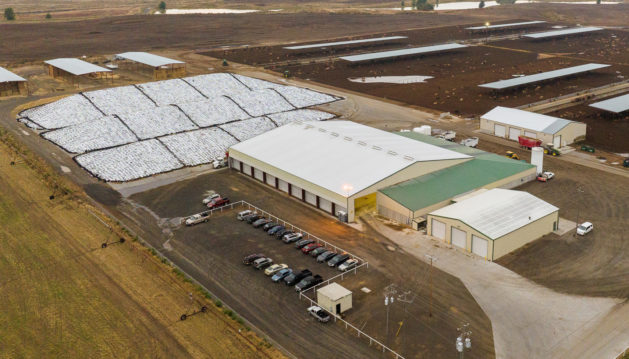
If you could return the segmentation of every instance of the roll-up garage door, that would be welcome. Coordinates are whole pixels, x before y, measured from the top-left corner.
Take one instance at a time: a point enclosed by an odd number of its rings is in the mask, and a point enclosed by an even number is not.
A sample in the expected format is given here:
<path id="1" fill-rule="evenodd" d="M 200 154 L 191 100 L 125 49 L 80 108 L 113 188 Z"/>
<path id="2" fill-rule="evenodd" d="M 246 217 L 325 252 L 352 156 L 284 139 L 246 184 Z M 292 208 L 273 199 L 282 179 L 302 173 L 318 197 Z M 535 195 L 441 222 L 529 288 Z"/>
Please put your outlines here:
<path id="1" fill-rule="evenodd" d="M 328 200 L 323 198 L 320 198 L 319 201 L 319 207 L 320 209 L 329 213 L 331 213 L 332 207 L 332 205 L 331 201 Z"/>
<path id="2" fill-rule="evenodd" d="M 232 158 L 231 161 L 232 164 L 231 167 L 239 171 L 240 171 L 240 161 L 237 160 Z"/>
<path id="3" fill-rule="evenodd" d="M 254 177 L 259 180 L 262 181 L 263 181 L 263 171 L 259 169 L 255 168 L 254 169 Z"/>
<path id="4" fill-rule="evenodd" d="M 288 184 L 286 181 L 279 179 L 278 182 L 278 187 L 281 191 L 288 192 L 289 189 Z"/>
<path id="5" fill-rule="evenodd" d="M 251 166 L 248 165 L 243 163 L 243 173 L 249 175 L 251 175 Z"/>
<path id="6" fill-rule="evenodd" d="M 316 206 L 316 195 L 313 194 L 307 191 L 305 193 L 305 199 L 307 203 L 311 204 Z"/>
<path id="7" fill-rule="evenodd" d="M 505 137 L 506 130 L 505 126 L 504 126 L 496 124 L 494 126 L 494 134 L 499 137 Z"/>
<path id="8" fill-rule="evenodd" d="M 431 235 L 437 238 L 441 239 L 445 239 L 446 227 L 445 223 L 432 219 L 431 226 Z"/>
<path id="9" fill-rule="evenodd" d="M 302 190 L 300 187 L 293 185 L 291 187 L 291 195 L 300 199 L 302 198 Z"/>
<path id="10" fill-rule="evenodd" d="M 556 147 L 554 148 L 559 149 L 561 146 L 561 135 L 559 136 L 555 136 L 553 139 L 553 147 Z"/>
<path id="11" fill-rule="evenodd" d="M 518 141 L 518 137 L 519 137 L 521 133 L 520 129 L 512 128 L 510 128 L 509 131 L 509 139 L 516 141 Z"/>
<path id="12" fill-rule="evenodd" d="M 472 252 L 475 254 L 480 256 L 484 258 L 487 258 L 488 248 L 488 241 L 485 239 L 472 235 Z"/>
<path id="13" fill-rule="evenodd" d="M 271 175 L 267 174 L 266 177 L 266 183 L 271 186 L 275 187 L 275 177 Z"/>
<path id="14" fill-rule="evenodd" d="M 532 138 L 536 138 L 536 134 L 535 132 L 531 132 L 525 131 L 525 136 Z"/>
<path id="15" fill-rule="evenodd" d="M 452 244 L 460 248 L 461 248 L 465 249 L 467 240 L 466 237 L 466 232 L 456 228 L 452 227 L 451 228 L 451 240 Z"/>

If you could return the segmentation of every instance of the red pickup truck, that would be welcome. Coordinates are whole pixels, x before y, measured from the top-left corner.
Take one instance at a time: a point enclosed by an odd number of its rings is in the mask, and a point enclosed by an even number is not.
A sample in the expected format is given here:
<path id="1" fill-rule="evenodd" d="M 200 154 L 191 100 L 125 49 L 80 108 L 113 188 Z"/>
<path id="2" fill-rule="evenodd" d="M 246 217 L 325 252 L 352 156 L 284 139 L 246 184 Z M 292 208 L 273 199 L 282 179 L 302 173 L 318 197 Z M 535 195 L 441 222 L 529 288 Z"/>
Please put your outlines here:
<path id="1" fill-rule="evenodd" d="M 219 197 L 211 200 L 207 205 L 208 208 L 212 209 L 220 207 L 226 205 L 230 203 L 230 200 L 226 197 Z"/>
<path id="2" fill-rule="evenodd" d="M 523 147 L 525 147 L 530 150 L 533 147 L 540 147 L 542 143 L 542 140 L 537 139 L 525 136 L 519 136 L 518 139 L 519 144 Z"/>

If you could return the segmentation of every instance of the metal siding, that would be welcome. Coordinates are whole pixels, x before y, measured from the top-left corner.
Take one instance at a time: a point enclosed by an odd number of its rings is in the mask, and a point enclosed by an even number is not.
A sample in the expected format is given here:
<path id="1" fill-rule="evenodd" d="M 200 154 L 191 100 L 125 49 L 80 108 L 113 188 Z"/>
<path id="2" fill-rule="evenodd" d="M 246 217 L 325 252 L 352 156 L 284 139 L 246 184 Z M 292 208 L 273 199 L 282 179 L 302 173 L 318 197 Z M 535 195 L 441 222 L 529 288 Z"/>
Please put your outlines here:
<path id="1" fill-rule="evenodd" d="M 278 187 L 281 191 L 288 192 L 288 183 L 285 181 L 281 179 L 279 179 L 278 182 Z"/>
<path id="2" fill-rule="evenodd" d="M 553 139 L 553 146 L 556 148 L 560 148 L 561 146 L 561 135 L 557 136 L 556 135 Z"/>
<path id="3" fill-rule="evenodd" d="M 441 222 L 433 218 L 431 222 L 431 235 L 434 237 L 445 240 L 446 236 L 446 226 L 444 222 Z"/>
<path id="4" fill-rule="evenodd" d="M 306 202 L 315 206 L 316 206 L 317 202 L 317 196 L 307 191 L 305 193 L 305 200 Z"/>
<path id="5" fill-rule="evenodd" d="M 246 175 L 251 175 L 251 166 L 247 164 L 243 163 L 243 173 L 248 174 Z"/>
<path id="6" fill-rule="evenodd" d="M 534 132 L 525 131 L 525 136 L 532 138 L 537 138 L 537 134 L 538 133 Z"/>
<path id="7" fill-rule="evenodd" d="M 231 161 L 232 161 L 232 165 L 231 167 L 239 171 L 240 171 L 240 161 L 237 160 L 232 158 Z"/>
<path id="8" fill-rule="evenodd" d="M 332 209 L 332 202 L 328 200 L 323 198 L 319 198 L 319 208 L 322 210 L 328 212 L 326 213 L 331 213 Z"/>
<path id="9" fill-rule="evenodd" d="M 299 187 L 294 185 L 291 185 L 291 195 L 300 199 L 302 198 L 302 188 Z"/>
<path id="10" fill-rule="evenodd" d="M 451 227 L 451 244 L 452 244 L 460 248 L 466 249 L 467 239 L 467 234 L 466 232 L 461 230 L 454 227 Z"/>
<path id="11" fill-rule="evenodd" d="M 506 127 L 501 125 L 495 124 L 494 125 L 494 132 L 495 136 L 502 137 L 504 138 L 506 133 Z"/>
<path id="12" fill-rule="evenodd" d="M 267 174 L 266 177 L 266 183 L 271 186 L 275 187 L 275 177 L 269 174 Z"/>
<path id="13" fill-rule="evenodd" d="M 259 179 L 257 180 L 263 181 L 263 171 L 259 170 L 261 169 L 254 168 L 254 178 Z"/>
<path id="14" fill-rule="evenodd" d="M 482 238 L 475 235 L 472 235 L 472 252 L 475 254 L 480 256 L 484 258 L 487 258 L 488 248 L 488 242 L 487 240 Z"/>
<path id="15" fill-rule="evenodd" d="M 521 133 L 520 129 L 514 128 L 509 128 L 509 139 L 516 141 L 518 141 L 518 137 L 522 134 Z"/>

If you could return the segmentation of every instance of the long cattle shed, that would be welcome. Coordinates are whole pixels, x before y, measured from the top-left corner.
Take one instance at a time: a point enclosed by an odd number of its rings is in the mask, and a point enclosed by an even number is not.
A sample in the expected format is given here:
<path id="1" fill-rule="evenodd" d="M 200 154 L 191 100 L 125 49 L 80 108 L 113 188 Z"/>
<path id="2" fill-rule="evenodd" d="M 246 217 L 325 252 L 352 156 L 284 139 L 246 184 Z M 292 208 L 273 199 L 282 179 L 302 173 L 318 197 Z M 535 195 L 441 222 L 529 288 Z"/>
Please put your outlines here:
<path id="1" fill-rule="evenodd" d="M 480 117 L 480 129 L 495 136 L 517 141 L 519 136 L 523 136 L 540 139 L 546 144 L 551 144 L 556 148 L 560 148 L 585 139 L 586 133 L 586 124 L 527 111 L 517 109 L 502 107 L 498 106 Z"/>
<path id="2" fill-rule="evenodd" d="M 379 214 L 403 224 L 416 228 L 425 221 L 426 215 L 430 212 L 448 205 L 458 198 L 481 189 L 504 188 L 513 188 L 535 179 L 536 169 L 533 165 L 451 142 L 414 132 L 400 132 L 399 135 L 419 141 L 429 143 L 440 147 L 472 156 L 472 160 L 461 163 L 381 189 L 377 193 L 377 205 Z"/>
<path id="3" fill-rule="evenodd" d="M 427 217 L 427 233 L 432 236 L 465 251 L 470 252 L 489 260 L 493 261 L 528 243 L 556 230 L 559 222 L 559 209 L 552 205 L 526 192 L 502 189 L 492 189 L 470 197 L 451 205 L 429 213 Z"/>
<path id="4" fill-rule="evenodd" d="M 27 92 L 26 84 L 26 80 L 23 78 L 1 67 L 0 68 L 0 97 L 4 96 L 21 95 L 25 95 Z"/>
<path id="5" fill-rule="evenodd" d="M 186 63 L 184 62 L 145 52 L 124 52 L 126 53 L 117 54 L 116 58 L 120 60 L 118 63 L 127 67 L 133 67 L 136 69 L 148 70 L 150 72 L 154 79 L 161 80 L 185 76 L 186 72 Z M 132 62 L 136 66 L 129 66 Z"/>
<path id="6" fill-rule="evenodd" d="M 380 189 L 472 160 L 473 156 L 395 134 L 348 121 L 308 121 L 288 124 L 233 146 L 229 149 L 230 167 L 335 216 L 341 211 L 347 213 L 348 221 L 354 221 L 355 215 L 364 210 L 376 210 L 376 192 Z"/>
<path id="7" fill-rule="evenodd" d="M 62 78 L 70 81 L 73 83 L 79 83 L 81 79 L 85 77 L 94 78 L 108 78 L 108 76 L 112 74 L 111 70 L 104 68 L 82 60 L 74 58 L 60 58 L 44 61 L 48 74 L 54 78 Z"/>

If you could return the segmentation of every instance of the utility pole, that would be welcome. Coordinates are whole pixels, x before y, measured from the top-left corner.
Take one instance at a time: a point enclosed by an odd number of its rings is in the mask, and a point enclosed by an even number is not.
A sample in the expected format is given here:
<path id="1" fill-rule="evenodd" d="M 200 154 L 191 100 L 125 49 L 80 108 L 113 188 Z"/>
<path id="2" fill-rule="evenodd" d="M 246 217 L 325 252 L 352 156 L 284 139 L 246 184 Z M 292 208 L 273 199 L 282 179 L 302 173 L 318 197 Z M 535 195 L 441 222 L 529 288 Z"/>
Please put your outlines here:
<path id="1" fill-rule="evenodd" d="M 469 328 L 469 323 L 463 323 L 460 328 L 457 328 L 458 332 L 460 333 L 456 340 L 456 349 L 459 353 L 459 359 L 464 359 L 465 348 L 466 349 L 470 350 L 472 345 L 471 340 L 471 336 L 472 332 L 468 330 Z"/>
<path id="2" fill-rule="evenodd" d="M 386 329 L 385 333 L 386 333 L 385 341 L 388 346 L 388 338 L 389 318 L 389 309 L 390 305 L 392 305 L 394 301 L 394 297 L 397 292 L 397 290 L 395 284 L 391 284 L 384 288 L 385 303 L 386 311 Z"/>
<path id="3" fill-rule="evenodd" d="M 575 232 L 572 237 L 576 237 L 576 229 L 578 228 L 579 224 L 580 207 L 579 205 L 580 199 L 580 195 L 584 193 L 584 190 L 579 186 L 578 185 L 576 189 L 577 195 L 577 217 L 575 225 Z"/>
<path id="4" fill-rule="evenodd" d="M 433 280 L 432 276 L 433 266 L 433 261 L 437 261 L 437 258 L 430 255 L 425 255 L 430 261 L 429 284 L 430 282 L 430 304 L 429 315 L 430 319 L 432 317 L 433 307 Z"/>

